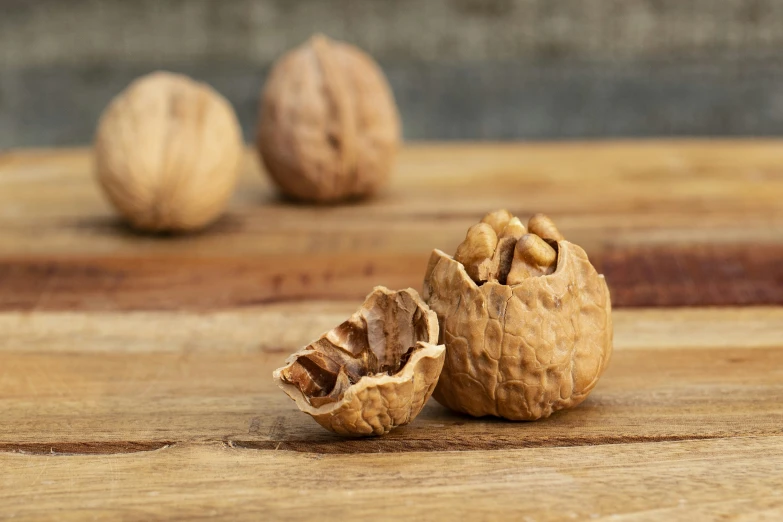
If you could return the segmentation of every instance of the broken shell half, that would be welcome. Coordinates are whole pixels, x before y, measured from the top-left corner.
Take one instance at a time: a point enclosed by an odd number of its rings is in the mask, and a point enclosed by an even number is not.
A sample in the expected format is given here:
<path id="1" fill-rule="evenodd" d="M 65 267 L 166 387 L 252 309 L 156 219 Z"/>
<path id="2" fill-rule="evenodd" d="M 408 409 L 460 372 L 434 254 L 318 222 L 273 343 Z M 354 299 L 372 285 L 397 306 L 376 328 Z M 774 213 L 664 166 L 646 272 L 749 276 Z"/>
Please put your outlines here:
<path id="1" fill-rule="evenodd" d="M 347 320 L 287 359 L 285 366 L 274 371 L 273 377 L 280 388 L 293 400 L 302 411 L 310 415 L 323 427 L 341 435 L 352 436 L 383 435 L 395 427 L 409 423 L 417 416 L 435 388 L 444 362 L 445 346 L 438 344 L 438 319 L 413 289 L 392 291 L 384 287 L 376 287 L 358 311 Z"/>

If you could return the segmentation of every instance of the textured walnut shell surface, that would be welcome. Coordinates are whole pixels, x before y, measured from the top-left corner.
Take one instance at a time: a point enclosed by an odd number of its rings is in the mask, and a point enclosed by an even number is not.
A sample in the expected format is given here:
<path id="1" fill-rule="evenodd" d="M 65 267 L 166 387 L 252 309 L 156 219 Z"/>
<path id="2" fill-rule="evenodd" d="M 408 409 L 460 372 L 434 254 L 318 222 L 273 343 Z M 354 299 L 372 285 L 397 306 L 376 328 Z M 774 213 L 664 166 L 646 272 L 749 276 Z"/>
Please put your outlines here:
<path id="1" fill-rule="evenodd" d="M 114 99 L 101 116 L 95 139 L 96 176 L 111 203 L 134 228 L 151 231 L 184 231 L 198 229 L 212 222 L 221 214 L 233 192 L 239 174 L 244 146 L 240 126 L 230 103 L 209 86 L 179 74 L 156 72 L 136 80 Z"/>
<path id="2" fill-rule="evenodd" d="M 408 423 L 416 417 L 435 389 L 444 362 L 445 346 L 437 345 L 438 333 L 437 317 L 411 288 L 395 292 L 378 286 L 368 297 L 363 306 L 349 319 L 286 360 L 286 365 L 274 372 L 273 377 L 280 388 L 292 399 L 302 411 L 312 416 L 321 426 L 340 435 L 353 436 L 382 435 L 394 428 Z M 346 379 L 345 388 L 334 394 L 341 378 Z"/>
<path id="3" fill-rule="evenodd" d="M 476 416 L 492 415 L 514 420 L 532 420 L 547 417 L 556 411 L 578 405 L 588 396 L 606 367 L 611 356 L 613 335 L 610 296 L 603 276 L 598 274 L 581 248 L 566 241 L 559 241 L 557 267 L 551 275 L 530 278 L 512 286 L 491 282 L 478 286 L 469 278 L 461 264 L 439 250 L 433 252 L 425 275 L 424 298 L 440 319 L 441 339 L 447 348 L 444 367 L 433 396 L 440 403 L 454 410 Z"/>
<path id="4" fill-rule="evenodd" d="M 318 202 L 328 202 L 368 195 L 374 192 L 389 176 L 400 141 L 400 121 L 392 92 L 381 70 L 369 56 L 353 46 L 318 36 L 281 57 L 273 67 L 263 92 L 258 137 L 258 148 L 267 171 L 283 193 L 300 200 Z"/>

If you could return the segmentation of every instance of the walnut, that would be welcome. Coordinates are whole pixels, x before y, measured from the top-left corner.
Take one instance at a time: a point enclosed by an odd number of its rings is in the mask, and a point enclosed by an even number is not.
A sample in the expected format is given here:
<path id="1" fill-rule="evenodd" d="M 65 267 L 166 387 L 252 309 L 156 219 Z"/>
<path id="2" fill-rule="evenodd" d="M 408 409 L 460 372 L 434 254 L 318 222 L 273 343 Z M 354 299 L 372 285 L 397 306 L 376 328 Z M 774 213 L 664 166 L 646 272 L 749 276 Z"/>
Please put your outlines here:
<path id="1" fill-rule="evenodd" d="M 137 79 L 112 101 L 101 117 L 95 139 L 95 154 L 97 178 L 107 197 L 119 213 L 135 228 L 148 231 L 187 231 L 201 228 L 213 221 L 222 213 L 234 189 L 238 177 L 244 146 L 240 127 L 232 107 L 222 96 L 208 86 L 182 75 L 158 72 Z"/>
<path id="2" fill-rule="evenodd" d="M 438 250 L 433 251 L 425 275 L 424 298 L 439 317 L 441 341 L 446 345 L 446 359 L 434 396 L 437 401 L 454 410 L 476 416 L 492 415 L 514 420 L 533 420 L 546 417 L 556 411 L 578 405 L 586 398 L 605 369 L 612 353 L 612 328 L 610 296 L 603 276 L 598 274 L 580 247 L 562 239 L 555 241 L 530 233 L 515 240 L 512 263 L 500 267 L 494 278 L 484 281 L 471 278 L 470 273 L 459 261 Z M 550 220 L 538 217 L 527 226 L 531 232 L 544 229 L 551 238 L 560 234 Z M 497 256 L 497 250 L 484 259 L 471 261 L 480 265 Z"/>
<path id="3" fill-rule="evenodd" d="M 354 436 L 381 435 L 414 419 L 433 392 L 443 365 L 445 346 L 437 345 L 438 319 L 413 289 L 391 291 L 383 287 L 376 287 L 358 311 L 349 319 L 287 359 L 285 366 L 275 371 L 273 377 L 280 387 L 298 406 L 325 428 L 341 435 Z"/>
<path id="4" fill-rule="evenodd" d="M 377 190 L 389 176 L 400 140 L 400 122 L 392 92 L 381 70 L 369 56 L 355 47 L 320 36 L 315 36 L 306 43 L 282 56 L 273 67 L 263 92 L 257 144 L 266 170 L 281 191 L 292 198 L 313 202 L 330 202 L 369 195 Z"/>

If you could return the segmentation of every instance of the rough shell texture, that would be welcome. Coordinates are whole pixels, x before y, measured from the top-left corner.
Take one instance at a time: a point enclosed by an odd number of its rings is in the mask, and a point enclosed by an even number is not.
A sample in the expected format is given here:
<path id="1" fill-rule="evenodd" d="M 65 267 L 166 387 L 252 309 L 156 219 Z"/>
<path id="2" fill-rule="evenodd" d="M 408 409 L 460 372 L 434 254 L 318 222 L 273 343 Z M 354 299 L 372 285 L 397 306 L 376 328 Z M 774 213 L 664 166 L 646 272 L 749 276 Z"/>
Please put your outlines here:
<path id="1" fill-rule="evenodd" d="M 411 288 L 395 292 L 378 286 L 352 317 L 288 359 L 285 366 L 275 371 L 273 377 L 283 391 L 322 426 L 338 434 L 350 436 L 381 435 L 414 419 L 433 392 L 443 365 L 445 346 L 437 345 L 438 331 L 437 317 Z"/>
<path id="2" fill-rule="evenodd" d="M 369 56 L 353 46 L 317 36 L 281 57 L 273 67 L 263 93 L 258 138 L 258 147 L 267 171 L 283 193 L 297 199 L 316 202 L 327 202 L 367 195 L 374 192 L 387 178 L 392 168 L 400 138 L 400 122 L 392 92 L 381 70 Z"/>
<path id="3" fill-rule="evenodd" d="M 424 298 L 440 319 L 441 339 L 447 347 L 446 360 L 434 397 L 440 403 L 454 410 L 476 416 L 492 415 L 514 420 L 533 420 L 549 416 L 555 411 L 577 405 L 585 399 L 606 367 L 612 351 L 612 330 L 610 297 L 604 278 L 596 272 L 581 248 L 566 241 L 559 241 L 556 271 L 549 275 L 530 278 L 512 286 L 491 282 L 478 286 L 467 275 L 462 265 L 438 249 L 433 252 L 425 275 Z"/>
<path id="4" fill-rule="evenodd" d="M 101 186 L 113 206 L 137 229 L 155 231 L 181 231 L 201 228 L 216 219 L 223 210 L 235 187 L 243 151 L 241 129 L 231 105 L 220 95 L 208 86 L 181 75 L 159 72 L 138 79 L 112 101 L 101 117 L 97 131 L 95 145 L 96 173 Z"/>

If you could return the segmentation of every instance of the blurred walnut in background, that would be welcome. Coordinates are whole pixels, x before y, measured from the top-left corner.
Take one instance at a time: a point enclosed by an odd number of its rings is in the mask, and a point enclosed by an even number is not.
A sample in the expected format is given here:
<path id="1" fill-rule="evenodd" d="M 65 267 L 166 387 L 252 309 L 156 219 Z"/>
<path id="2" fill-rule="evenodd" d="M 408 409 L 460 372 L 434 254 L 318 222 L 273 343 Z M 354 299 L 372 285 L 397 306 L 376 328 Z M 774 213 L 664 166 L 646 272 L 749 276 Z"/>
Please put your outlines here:
<path id="1" fill-rule="evenodd" d="M 111 102 L 101 117 L 95 139 L 95 156 L 97 177 L 107 197 L 120 214 L 135 228 L 147 231 L 188 231 L 202 228 L 216 219 L 223 211 L 235 187 L 243 152 L 243 141 L 238 121 L 231 105 L 211 87 L 182 75 L 158 72 L 137 79 Z"/>
<path id="2" fill-rule="evenodd" d="M 265 168 L 281 191 L 292 198 L 313 202 L 330 202 L 365 196 L 374 192 L 389 176 L 400 140 L 400 121 L 392 92 L 381 70 L 369 56 L 355 47 L 320 36 L 315 36 L 306 43 L 282 56 L 275 64 L 263 92 L 257 142 Z"/>

